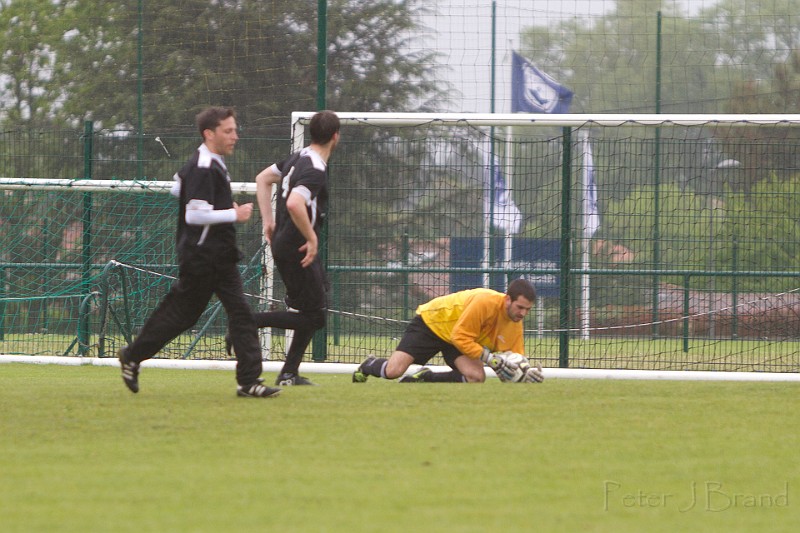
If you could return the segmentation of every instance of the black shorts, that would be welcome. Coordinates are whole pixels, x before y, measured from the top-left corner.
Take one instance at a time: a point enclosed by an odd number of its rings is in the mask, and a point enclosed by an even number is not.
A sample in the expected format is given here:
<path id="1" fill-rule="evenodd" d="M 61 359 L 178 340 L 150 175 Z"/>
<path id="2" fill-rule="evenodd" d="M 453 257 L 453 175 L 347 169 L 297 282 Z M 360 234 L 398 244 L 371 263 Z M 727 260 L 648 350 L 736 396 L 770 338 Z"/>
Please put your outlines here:
<path id="1" fill-rule="evenodd" d="M 455 370 L 455 359 L 462 355 L 455 346 L 443 340 L 439 337 L 427 326 L 418 314 L 409 323 L 396 349 L 409 354 L 413 357 L 415 364 L 424 365 L 432 358 L 439 353 L 441 353 L 446 364 Z"/>
<path id="2" fill-rule="evenodd" d="M 319 257 L 307 267 L 303 268 L 296 258 L 285 260 L 278 257 L 274 257 L 275 264 L 286 288 L 286 304 L 296 310 L 309 312 L 327 308 L 327 294 L 328 286 L 326 273 Z"/>

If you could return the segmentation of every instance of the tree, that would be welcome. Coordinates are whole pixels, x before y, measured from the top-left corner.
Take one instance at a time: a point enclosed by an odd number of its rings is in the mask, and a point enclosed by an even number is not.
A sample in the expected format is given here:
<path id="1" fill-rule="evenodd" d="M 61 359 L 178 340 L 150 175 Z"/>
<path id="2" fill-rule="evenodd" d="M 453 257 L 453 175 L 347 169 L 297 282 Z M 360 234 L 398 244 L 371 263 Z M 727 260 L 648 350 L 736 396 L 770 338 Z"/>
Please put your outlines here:
<path id="1" fill-rule="evenodd" d="M 800 174 L 795 174 L 789 178 L 779 179 L 774 175 L 766 177 L 753 186 L 749 194 L 733 193 L 725 197 L 722 213 L 723 223 L 719 225 L 720 231 L 716 238 L 721 244 L 715 247 L 716 265 L 736 265 L 736 271 L 774 271 L 791 270 L 800 260 L 800 242 L 797 237 L 800 232 L 800 219 L 796 206 L 796 199 L 800 186 Z M 742 277 L 738 281 L 738 289 L 742 291 L 763 291 L 776 293 L 797 288 L 797 278 L 765 277 Z M 733 279 L 723 279 L 724 287 L 729 287 Z"/>
<path id="2" fill-rule="evenodd" d="M 798 127 L 774 126 L 752 126 L 725 128 L 717 127 L 715 133 L 722 150 L 742 166 L 742 179 L 740 183 L 731 184 L 734 189 L 749 192 L 755 184 L 764 179 L 774 176 L 783 179 L 793 176 L 800 167 L 800 160 L 796 148 L 800 140 Z M 774 66 L 774 77 L 761 83 L 755 80 L 742 81 L 734 85 L 732 95 L 727 104 L 727 111 L 736 114 L 780 114 L 800 112 L 800 52 L 794 52 L 785 63 Z"/>
<path id="3" fill-rule="evenodd" d="M 552 26 L 536 25 L 524 30 L 520 38 L 522 54 L 574 90 L 573 108 L 578 112 L 651 113 L 656 111 L 656 90 L 657 12 L 662 12 L 661 47 L 661 113 L 723 113 L 733 86 L 744 80 L 765 80 L 772 77 L 775 66 L 784 63 L 792 50 L 800 49 L 800 29 L 793 20 L 800 8 L 800 0 L 785 0 L 767 4 L 744 0 L 723 0 L 691 16 L 687 15 L 680 2 L 653 0 L 619 0 L 612 11 L 593 19 L 565 19 Z"/>
<path id="4" fill-rule="evenodd" d="M 724 0 L 701 14 L 713 21 L 722 38 L 728 40 L 725 50 L 731 50 L 722 58 L 726 64 L 748 66 L 741 78 L 732 84 L 732 95 L 725 102 L 725 112 L 743 114 L 777 114 L 800 113 L 800 30 L 794 21 L 800 6 L 800 0 L 786 0 L 769 4 L 752 4 L 742 0 Z M 794 127 L 761 127 L 719 128 L 716 134 L 724 151 L 741 163 L 743 181 L 733 188 L 749 193 L 759 181 L 774 177 L 785 179 L 792 177 L 800 166 L 800 161 L 795 148 L 800 140 L 800 132 Z M 750 23 L 756 15 L 761 23 L 755 26 Z"/>
<path id="5" fill-rule="evenodd" d="M 691 15 L 684 12 L 683 3 L 654 0 L 619 0 L 612 11 L 595 18 L 565 19 L 552 26 L 536 25 L 522 31 L 521 52 L 529 59 L 574 91 L 573 111 L 592 113 L 652 113 L 658 110 L 664 113 L 796 113 L 800 108 L 800 59 L 795 57 L 800 46 L 800 30 L 793 21 L 800 8 L 800 0 L 784 0 L 767 4 L 743 0 L 722 0 Z M 698 153 L 710 147 L 723 156 L 716 164 L 726 159 L 738 162 L 742 169 L 728 185 L 735 190 L 748 191 L 754 183 L 774 172 L 780 177 L 788 177 L 800 164 L 793 148 L 799 140 L 793 128 L 711 128 L 677 131 L 674 141 L 662 137 L 660 146 L 665 162 L 667 151 L 682 144 Z M 665 165 L 667 171 L 683 167 L 686 172 L 673 172 L 672 177 L 701 191 L 712 186 L 708 181 L 716 166 L 701 166 L 687 159 L 681 167 Z M 661 43 L 660 107 L 656 106 L 656 84 L 657 14 L 662 13 Z M 607 187 L 624 193 L 640 181 L 638 175 L 633 183 L 627 184 L 617 181 Z M 622 128 L 602 132 L 605 138 L 628 135 L 629 131 Z M 640 129 L 641 134 L 652 138 L 652 134 Z M 646 166 L 628 165 L 633 168 L 650 168 Z"/>
<path id="6" fill-rule="evenodd" d="M 64 8 L 48 0 L 1 0 L 0 4 L 0 44 L 3 50 L 0 60 L 0 88 L 2 95 L 0 107 L 10 124 L 22 123 L 35 125 L 48 124 L 58 106 L 61 93 L 57 81 L 62 72 L 56 61 L 53 46 L 57 24 Z"/>
<path id="7" fill-rule="evenodd" d="M 533 26 L 523 31 L 521 37 L 521 53 L 574 91 L 573 109 L 577 112 L 651 113 L 656 111 L 656 60 L 658 11 L 663 12 L 662 37 L 662 112 L 696 112 L 702 110 L 703 97 L 697 95 L 708 95 L 707 58 L 707 50 L 698 22 L 684 18 L 678 2 L 620 0 L 611 12 L 595 19 L 565 19 L 552 26 Z"/>
<path id="8" fill-rule="evenodd" d="M 75 0 L 64 4 L 57 17 L 60 32 L 42 40 L 59 67 L 55 80 L 63 90 L 63 105 L 57 109 L 58 116 L 73 123 L 89 117 L 105 128 L 138 129 L 140 96 L 143 131 L 185 129 L 198 109 L 210 104 L 231 105 L 238 109 L 240 121 L 250 134 L 273 132 L 275 123 L 288 129 L 288 117 L 292 110 L 312 110 L 316 109 L 317 75 L 317 3 L 309 0 L 279 0 L 268 2 L 253 0 L 183 0 L 167 3 Z M 334 109 L 385 111 L 402 109 L 438 94 L 428 75 L 432 54 L 403 54 L 406 37 L 416 25 L 417 2 L 332 0 L 328 9 L 328 107 Z M 13 39 L 9 48 L 16 50 Z"/>
<path id="9" fill-rule="evenodd" d="M 703 23 L 705 31 L 715 45 L 717 63 L 732 70 L 740 70 L 742 79 L 760 80 L 770 78 L 775 65 L 785 62 L 792 51 L 800 48 L 800 29 L 795 21 L 800 7 L 800 0 L 781 0 L 767 3 L 748 0 L 719 0 L 718 2 L 699 12 L 697 16 Z"/>

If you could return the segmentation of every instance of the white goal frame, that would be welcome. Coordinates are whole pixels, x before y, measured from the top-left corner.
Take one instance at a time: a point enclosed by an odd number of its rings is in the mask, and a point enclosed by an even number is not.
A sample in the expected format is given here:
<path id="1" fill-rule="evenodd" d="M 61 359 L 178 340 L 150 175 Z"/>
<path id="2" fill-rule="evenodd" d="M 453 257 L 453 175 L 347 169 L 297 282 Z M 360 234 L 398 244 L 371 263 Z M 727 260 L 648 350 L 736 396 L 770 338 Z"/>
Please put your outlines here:
<path id="1" fill-rule="evenodd" d="M 515 126 L 562 127 L 580 128 L 590 126 L 640 126 L 659 127 L 719 125 L 742 126 L 800 126 L 800 114 L 548 114 L 514 113 L 497 114 L 493 113 L 403 113 L 381 112 L 337 112 L 342 125 L 364 125 L 406 127 L 437 125 L 435 126 L 462 126 L 510 128 Z M 677 371 L 552 368 L 546 370 L 545 374 L 552 377 L 571 378 L 674 380 L 733 381 L 800 381 L 800 373 Z M 300 150 L 305 144 L 305 127 L 316 112 L 312 111 L 296 111 L 291 114 L 292 151 Z M 494 374 L 488 368 L 487 374 Z"/>
<path id="2" fill-rule="evenodd" d="M 750 126 L 761 125 L 800 125 L 800 114 L 603 114 L 548 114 L 514 113 L 497 114 L 487 113 L 401 113 L 379 112 L 336 112 L 343 125 L 355 124 L 359 123 L 388 126 L 421 126 L 430 124 L 445 125 L 468 125 L 485 127 L 494 126 L 500 127 L 511 126 L 548 126 L 579 127 L 591 125 L 608 126 L 638 125 L 643 126 L 673 126 L 732 125 Z M 298 112 L 292 112 L 291 118 L 293 149 L 303 146 L 304 134 L 298 126 L 307 123 L 316 112 Z"/>

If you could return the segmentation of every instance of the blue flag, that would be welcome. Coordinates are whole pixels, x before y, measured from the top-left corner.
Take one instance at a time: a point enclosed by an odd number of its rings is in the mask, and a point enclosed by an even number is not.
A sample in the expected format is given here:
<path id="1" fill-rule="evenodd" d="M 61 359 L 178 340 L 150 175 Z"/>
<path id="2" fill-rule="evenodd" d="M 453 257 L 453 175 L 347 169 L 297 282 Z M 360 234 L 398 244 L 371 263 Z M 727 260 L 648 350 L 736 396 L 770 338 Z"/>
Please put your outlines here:
<path id="1" fill-rule="evenodd" d="M 572 91 L 556 82 L 553 78 L 536 68 L 532 63 L 513 51 L 512 66 L 512 98 L 511 109 L 513 113 L 519 112 L 534 113 L 568 113 L 573 95 Z"/>
<path id="2" fill-rule="evenodd" d="M 485 181 L 484 194 L 484 211 L 488 222 L 491 213 L 491 225 L 505 234 L 515 234 L 520 231 L 522 224 L 522 215 L 519 209 L 511 198 L 507 187 L 505 178 L 501 170 L 500 161 L 497 155 L 494 154 L 493 165 L 488 154 L 486 154 L 484 176 Z"/>
<path id="3" fill-rule="evenodd" d="M 584 189 L 583 210 L 583 214 L 584 220 L 583 225 L 584 237 L 591 238 L 600 226 L 600 220 L 597 197 L 597 187 L 594 176 L 592 148 L 587 137 L 584 141 L 583 182 Z"/>

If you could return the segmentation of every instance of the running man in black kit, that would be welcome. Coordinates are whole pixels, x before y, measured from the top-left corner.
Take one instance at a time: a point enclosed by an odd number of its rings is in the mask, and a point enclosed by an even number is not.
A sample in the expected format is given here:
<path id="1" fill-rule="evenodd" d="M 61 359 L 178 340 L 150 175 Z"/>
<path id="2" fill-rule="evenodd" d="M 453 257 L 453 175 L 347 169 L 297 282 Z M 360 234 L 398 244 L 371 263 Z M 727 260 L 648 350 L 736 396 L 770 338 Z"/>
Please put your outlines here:
<path id="1" fill-rule="evenodd" d="M 299 365 L 315 331 L 324 327 L 326 322 L 328 281 L 325 270 L 318 253 L 319 237 L 328 202 L 328 180 L 327 163 L 339 140 L 340 122 L 336 114 L 330 111 L 323 111 L 313 115 L 309 126 L 311 142 L 308 146 L 260 172 L 256 177 L 258 205 L 262 216 L 265 239 L 270 243 L 275 264 L 286 288 L 286 304 L 290 310 L 254 313 L 257 327 L 274 327 L 293 330 L 293 337 L 282 369 L 276 380 L 276 385 L 314 385 L 311 381 L 299 375 Z M 276 211 L 273 217 L 272 198 L 274 185 L 278 185 Z"/>
<path id="2" fill-rule="evenodd" d="M 251 309 L 244 295 L 242 280 L 237 265 L 242 255 L 237 246 L 235 223 L 247 222 L 252 214 L 252 204 L 237 205 L 233 201 L 229 175 L 223 157 L 232 154 L 238 137 L 235 113 L 231 108 L 211 107 L 198 114 L 195 120 L 204 142 L 176 174 L 172 193 L 180 199 L 176 244 L 179 266 L 179 275 L 169 292 L 146 322 L 136 339 L 130 345 L 119 349 L 118 355 L 125 384 L 134 393 L 139 391 L 138 377 L 141 362 L 152 357 L 170 341 L 194 325 L 205 309 L 212 295 L 216 294 L 228 314 L 230 331 L 237 359 L 236 374 L 238 396 L 266 398 L 278 394 L 281 389 L 264 386 L 261 379 L 262 361 L 256 326 Z"/>

